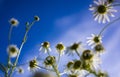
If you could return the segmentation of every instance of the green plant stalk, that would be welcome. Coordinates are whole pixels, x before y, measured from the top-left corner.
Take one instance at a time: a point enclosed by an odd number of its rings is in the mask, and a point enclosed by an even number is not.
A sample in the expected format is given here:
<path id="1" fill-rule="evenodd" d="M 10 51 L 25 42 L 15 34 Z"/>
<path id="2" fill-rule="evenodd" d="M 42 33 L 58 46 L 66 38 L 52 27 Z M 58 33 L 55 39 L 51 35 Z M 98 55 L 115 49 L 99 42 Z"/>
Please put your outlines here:
<path id="1" fill-rule="evenodd" d="M 52 67 L 56 73 L 57 77 L 60 77 L 60 73 L 59 72 L 56 64 L 53 64 Z M 47 48 L 47 52 L 49 56 L 51 56 L 48 49 Z"/>
<path id="2" fill-rule="evenodd" d="M 10 72 L 9 77 L 11 77 L 14 70 L 15 69 L 18 62 L 19 57 L 22 49 L 26 41 L 27 35 L 32 26 L 35 22 L 36 21 L 33 21 L 26 30 L 24 37 L 22 42 L 18 53 L 15 61 Z"/>
<path id="3" fill-rule="evenodd" d="M 58 59 L 58 66 L 59 66 L 61 55 L 59 52 Z"/>
<path id="4" fill-rule="evenodd" d="M 103 27 L 101 31 L 99 32 L 98 36 L 101 36 L 102 34 L 105 30 L 106 29 L 112 24 L 119 20 L 120 20 L 120 17 L 118 17 L 118 18 L 112 21 Z"/>
<path id="5" fill-rule="evenodd" d="M 81 57 L 78 51 L 76 49 L 75 51 L 79 58 L 81 58 Z"/>
<path id="6" fill-rule="evenodd" d="M 8 77 L 8 72 L 10 68 L 10 66 L 9 66 L 11 61 L 10 60 L 10 55 L 8 55 L 8 61 L 7 68 L 5 72 L 5 77 Z M 11 37 L 13 26 L 11 24 L 10 29 L 8 35 L 8 47 L 10 45 Z"/>
<path id="7" fill-rule="evenodd" d="M 52 66 L 58 77 L 60 77 L 60 74 L 58 70 L 57 66 L 56 66 L 53 64 Z"/>

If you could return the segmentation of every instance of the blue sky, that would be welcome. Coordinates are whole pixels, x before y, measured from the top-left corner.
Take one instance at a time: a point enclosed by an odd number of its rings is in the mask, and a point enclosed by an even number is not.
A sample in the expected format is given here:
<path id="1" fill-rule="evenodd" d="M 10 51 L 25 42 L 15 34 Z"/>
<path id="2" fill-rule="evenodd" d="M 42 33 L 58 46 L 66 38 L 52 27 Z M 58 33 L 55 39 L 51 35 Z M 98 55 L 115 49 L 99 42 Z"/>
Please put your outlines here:
<path id="1" fill-rule="evenodd" d="M 43 0 L 0 0 L 0 56 L 0 62 L 6 63 L 7 59 L 7 55 L 6 48 L 8 44 L 8 32 L 10 25 L 8 22 L 10 18 L 14 17 L 14 18 L 18 19 L 20 23 L 18 27 L 14 28 L 12 34 L 12 38 L 11 43 L 13 44 L 17 44 L 18 48 L 19 47 L 23 37 L 25 30 L 25 22 L 29 21 L 30 23 L 33 19 L 34 15 L 38 15 L 39 16 L 41 20 L 39 22 L 35 23 L 28 35 L 28 39 L 26 43 L 23 48 L 22 53 L 21 52 L 19 63 L 23 63 L 30 60 L 30 59 L 34 58 L 35 55 L 39 54 L 39 44 L 45 41 L 49 41 L 51 43 L 51 47 L 52 47 L 54 51 L 54 47 L 57 43 L 62 42 L 67 46 L 68 46 L 72 43 L 76 42 L 81 41 L 86 45 L 86 37 L 88 37 L 93 33 L 97 34 L 105 25 L 106 24 L 98 24 L 98 23 L 94 21 L 91 11 L 88 10 L 91 3 L 93 3 L 92 0 Z M 102 57 L 102 68 L 110 74 L 110 77 L 120 77 L 119 71 L 120 67 L 119 54 L 120 54 L 119 50 L 120 50 L 119 44 L 120 46 L 120 40 L 119 42 L 120 37 L 119 32 L 120 34 L 120 26 L 119 28 L 120 21 L 117 21 L 117 22 L 113 24 L 104 32 L 103 36 L 103 43 L 105 47 L 106 52 Z M 118 9 L 118 13 L 115 13 L 116 17 L 110 19 L 112 20 L 118 17 L 119 17 L 119 10 L 120 8 L 115 8 Z M 27 71 L 27 68 L 25 74 L 24 74 L 20 76 L 27 77 L 30 72 Z"/>

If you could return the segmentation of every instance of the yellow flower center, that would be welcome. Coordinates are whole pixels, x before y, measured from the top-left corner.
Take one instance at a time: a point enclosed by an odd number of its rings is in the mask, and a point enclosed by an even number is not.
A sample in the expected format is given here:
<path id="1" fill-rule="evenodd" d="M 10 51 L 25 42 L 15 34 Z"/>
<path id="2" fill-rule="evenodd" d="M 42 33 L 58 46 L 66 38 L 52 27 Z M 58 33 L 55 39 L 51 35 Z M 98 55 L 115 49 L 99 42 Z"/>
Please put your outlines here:
<path id="1" fill-rule="evenodd" d="M 15 53 L 16 51 L 17 50 L 13 47 L 11 47 L 10 50 L 11 53 Z"/>
<path id="2" fill-rule="evenodd" d="M 67 68 L 71 68 L 72 67 L 74 63 L 70 61 L 70 62 L 67 63 Z"/>
<path id="3" fill-rule="evenodd" d="M 88 60 L 92 60 L 90 59 L 94 56 L 92 55 L 90 50 L 85 50 L 82 55 L 83 59 Z"/>
<path id="4" fill-rule="evenodd" d="M 61 51 L 65 49 L 64 45 L 62 44 L 57 44 L 56 47 L 57 50 Z"/>
<path id="5" fill-rule="evenodd" d="M 50 46 L 49 42 L 44 42 L 42 46 L 45 48 L 49 48 Z"/>
<path id="6" fill-rule="evenodd" d="M 93 40 L 95 43 L 99 43 L 100 41 L 98 36 L 95 36 Z"/>
<path id="7" fill-rule="evenodd" d="M 47 58 L 46 56 L 45 62 L 44 60 L 45 65 L 53 65 L 55 62 L 55 57 L 53 56 L 48 56 Z"/>
<path id="8" fill-rule="evenodd" d="M 97 8 L 98 13 L 102 14 L 106 13 L 107 9 L 105 5 L 102 5 L 98 6 L 98 10 Z"/>
<path id="9" fill-rule="evenodd" d="M 37 61 L 35 60 L 31 60 L 29 63 L 30 68 L 35 68 L 37 65 Z"/>
<path id="10" fill-rule="evenodd" d="M 79 44 L 75 43 L 69 48 L 72 50 L 77 50 L 79 48 Z"/>
<path id="11" fill-rule="evenodd" d="M 79 60 L 75 61 L 75 62 L 73 66 L 74 69 L 80 69 L 81 65 L 81 61 Z"/>
<path id="12" fill-rule="evenodd" d="M 104 47 L 100 44 L 99 44 L 94 47 L 95 51 L 103 51 L 104 49 Z"/>

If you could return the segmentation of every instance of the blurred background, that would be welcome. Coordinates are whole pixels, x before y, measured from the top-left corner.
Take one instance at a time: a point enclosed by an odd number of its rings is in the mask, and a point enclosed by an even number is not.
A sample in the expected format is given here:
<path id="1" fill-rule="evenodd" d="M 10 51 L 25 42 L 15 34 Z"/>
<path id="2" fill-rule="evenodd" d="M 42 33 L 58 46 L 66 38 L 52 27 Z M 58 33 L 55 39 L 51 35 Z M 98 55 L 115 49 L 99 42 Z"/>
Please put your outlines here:
<path id="1" fill-rule="evenodd" d="M 92 13 L 87 9 L 89 9 L 89 5 L 93 3 L 93 0 L 0 0 L 0 63 L 6 64 L 7 62 L 7 53 L 6 49 L 8 45 L 8 34 L 10 26 L 9 22 L 8 22 L 12 17 L 16 18 L 20 22 L 18 26 L 14 28 L 12 33 L 11 44 L 17 44 L 18 48 L 20 45 L 25 32 L 25 23 L 27 22 L 31 22 L 34 18 L 35 15 L 38 15 L 40 17 L 40 21 L 34 24 L 34 25 L 28 35 L 28 37 L 27 41 L 24 46 L 20 55 L 19 62 L 18 64 L 26 63 L 28 61 L 32 59 L 39 54 L 39 55 L 43 60 L 45 55 L 41 55 L 39 51 L 40 45 L 41 43 L 45 41 L 49 41 L 53 50 L 52 53 L 57 56 L 57 54 L 55 50 L 55 45 L 60 42 L 61 42 L 67 46 L 68 46 L 73 43 L 76 42 L 82 41 L 85 46 L 87 46 L 86 43 L 86 37 L 90 37 L 92 33 L 97 34 L 101 31 L 100 30 L 107 24 L 99 24 L 98 22 L 94 21 Z M 108 28 L 107 29 L 103 34 L 103 44 L 105 48 L 105 54 L 101 56 L 102 60 L 102 63 L 101 68 L 105 71 L 107 71 L 110 76 L 111 77 L 120 77 L 120 72 L 119 74 L 120 66 L 120 62 L 119 58 L 120 50 L 120 25 L 119 27 L 120 21 L 117 21 Z M 20 75 L 16 73 L 15 72 L 14 77 L 20 76 L 23 77 L 30 77 L 31 73 L 31 72 L 28 71 L 28 65 L 24 65 L 26 66 L 23 66 L 25 70 L 25 73 Z M 66 57 L 62 57 L 61 61 L 62 63 L 61 65 L 63 68 L 60 68 L 61 72 L 64 68 L 64 64 L 72 57 L 69 57 L 65 56 Z M 120 16 L 120 7 L 115 7 L 118 11 L 119 12 L 115 13 L 116 18 L 111 18 L 109 19 L 113 20 Z M 0 75 L 2 75 L 1 71 Z"/>

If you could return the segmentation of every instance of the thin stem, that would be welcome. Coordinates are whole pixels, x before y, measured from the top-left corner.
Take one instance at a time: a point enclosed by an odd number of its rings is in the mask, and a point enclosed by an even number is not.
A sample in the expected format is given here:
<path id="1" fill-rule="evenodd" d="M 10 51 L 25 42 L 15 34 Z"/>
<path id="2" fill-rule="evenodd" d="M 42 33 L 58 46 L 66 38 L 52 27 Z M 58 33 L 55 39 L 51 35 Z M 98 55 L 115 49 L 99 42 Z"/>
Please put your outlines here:
<path id="1" fill-rule="evenodd" d="M 57 77 L 60 77 L 60 73 L 59 72 L 56 64 L 52 64 L 52 67 L 56 73 Z M 48 49 L 47 48 L 47 52 L 49 56 L 51 56 Z"/>
<path id="2" fill-rule="evenodd" d="M 80 59 L 81 57 L 78 51 L 76 50 L 75 49 L 76 54 L 79 56 Z"/>
<path id="3" fill-rule="evenodd" d="M 19 51 L 19 53 L 18 53 L 15 61 L 11 71 L 9 77 L 11 77 L 14 70 L 15 69 L 18 62 L 19 57 L 22 49 L 26 41 L 27 35 L 32 26 L 35 22 L 36 21 L 33 21 L 26 30 L 25 34 L 22 41 Z"/>
<path id="4" fill-rule="evenodd" d="M 11 25 L 9 30 L 8 37 L 8 47 L 10 45 L 11 37 L 13 26 Z M 8 72 L 10 68 L 9 64 L 10 66 L 10 55 L 8 55 L 8 62 L 7 69 L 5 73 L 5 77 L 8 77 Z"/>
<path id="5" fill-rule="evenodd" d="M 58 59 L 58 66 L 59 66 L 61 55 L 59 52 Z"/>
<path id="6" fill-rule="evenodd" d="M 103 29 L 99 32 L 98 36 L 101 36 L 105 29 L 107 28 L 112 24 L 119 20 L 120 20 L 120 17 L 112 21 L 102 28 Z"/>
<path id="7" fill-rule="evenodd" d="M 57 66 L 53 65 L 52 66 L 58 77 L 60 77 L 60 74 L 58 70 Z"/>
<path id="8" fill-rule="evenodd" d="M 11 37 L 13 26 L 10 26 L 10 28 L 8 36 L 8 45 L 10 45 Z"/>
<path id="9" fill-rule="evenodd" d="M 50 57 L 50 53 L 48 48 L 46 49 L 47 51 L 47 53 Z"/>

